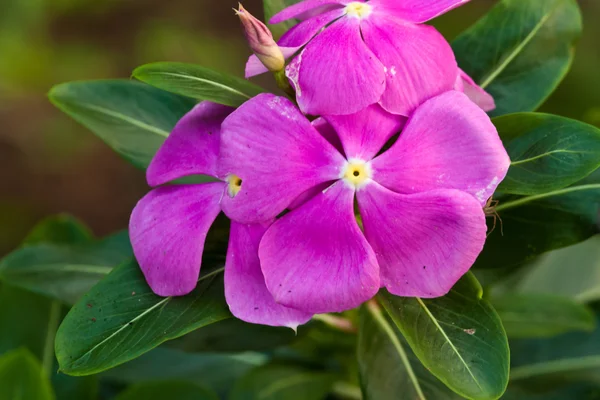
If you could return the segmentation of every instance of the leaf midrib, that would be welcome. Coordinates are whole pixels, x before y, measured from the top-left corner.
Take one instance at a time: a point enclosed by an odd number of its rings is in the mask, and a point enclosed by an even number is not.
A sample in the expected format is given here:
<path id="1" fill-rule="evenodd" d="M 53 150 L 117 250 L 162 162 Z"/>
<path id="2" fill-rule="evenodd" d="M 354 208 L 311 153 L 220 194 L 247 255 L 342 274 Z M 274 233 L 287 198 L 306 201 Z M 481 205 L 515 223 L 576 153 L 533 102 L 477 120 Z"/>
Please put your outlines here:
<path id="1" fill-rule="evenodd" d="M 104 266 L 88 264 L 70 264 L 57 263 L 53 264 L 38 265 L 31 267 L 28 266 L 24 267 L 5 267 L 4 269 L 0 269 L 0 276 L 4 275 L 17 276 L 22 276 L 34 273 L 51 271 L 49 272 L 79 272 L 93 274 L 107 275 L 112 271 L 113 267 L 111 266 Z"/>
<path id="2" fill-rule="evenodd" d="M 589 184 L 587 185 L 573 186 L 562 189 L 549 192 L 537 195 L 533 195 L 520 198 L 516 200 L 507 202 L 499 205 L 496 207 L 496 211 L 498 212 L 517 207 L 535 201 L 549 197 L 558 196 L 575 192 L 589 190 L 600 189 L 600 184 Z"/>
<path id="3" fill-rule="evenodd" d="M 552 150 L 532 157 L 524 159 L 511 162 L 511 166 L 514 166 L 530 162 L 546 157 L 550 156 L 553 154 L 567 153 L 568 154 L 596 154 L 596 152 L 586 151 L 579 151 L 563 149 L 559 149 L 555 150 Z"/>

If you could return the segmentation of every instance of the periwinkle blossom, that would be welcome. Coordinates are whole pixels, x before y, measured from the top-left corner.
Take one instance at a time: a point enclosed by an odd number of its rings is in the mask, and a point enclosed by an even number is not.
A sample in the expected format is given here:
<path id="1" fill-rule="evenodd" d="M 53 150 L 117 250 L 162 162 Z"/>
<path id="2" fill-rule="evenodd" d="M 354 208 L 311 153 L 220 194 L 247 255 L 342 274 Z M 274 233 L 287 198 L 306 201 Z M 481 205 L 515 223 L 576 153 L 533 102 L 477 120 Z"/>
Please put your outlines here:
<path id="1" fill-rule="evenodd" d="M 298 53 L 285 71 L 296 89 L 298 104 L 304 113 L 314 115 L 342 115 L 357 112 L 372 104 L 379 103 L 387 112 L 407 116 L 423 101 L 454 88 L 459 73 L 457 63 L 450 45 L 436 29 L 423 23 L 465 3 L 470 0 L 306 0 L 289 7 L 274 16 L 270 22 L 277 23 L 294 18 L 302 21 L 290 30 L 280 39 L 279 44 L 286 56 Z M 252 57 L 245 72 L 248 77 L 265 71 L 263 67 Z"/>
<path id="2" fill-rule="evenodd" d="M 247 102 L 229 116 L 223 124 L 217 176 L 238 175 L 242 181 L 240 191 L 222 198 L 222 209 L 233 220 L 243 223 L 277 220 L 266 230 L 259 247 L 259 259 L 268 290 L 279 304 L 313 313 L 342 311 L 356 307 L 373 296 L 382 287 L 399 296 L 432 298 L 446 294 L 460 277 L 467 272 L 482 249 L 486 238 L 486 225 L 483 206 L 507 173 L 510 160 L 489 117 L 462 93 L 452 90 L 429 100 L 417 108 L 394 143 L 388 148 L 406 119 L 390 114 L 375 104 L 353 115 L 324 117 L 337 134 L 342 151 L 328 141 L 289 100 L 265 93 Z M 362 220 L 362 230 L 355 217 L 355 200 Z"/>
<path id="3" fill-rule="evenodd" d="M 217 159 L 219 150 L 221 123 L 232 112 L 232 108 L 208 102 L 202 102 L 180 120 L 153 159 L 147 171 L 147 181 L 154 189 L 138 202 L 131 215 L 129 228 L 131 241 L 136 258 L 151 289 L 160 296 L 179 296 L 189 294 L 196 286 L 199 278 L 204 244 L 209 229 L 221 210 L 221 200 L 235 193 L 239 189 L 240 179 L 233 175 L 217 180 Z M 272 221 L 264 220 L 257 224 L 232 223 L 225 265 L 225 296 L 231 311 L 238 318 L 248 322 L 270 325 L 295 327 L 310 320 L 310 314 L 276 304 L 265 285 L 258 259 L 258 246 L 262 236 Z M 180 178 L 199 174 L 215 177 L 214 181 L 200 184 L 179 184 L 160 186 Z"/>

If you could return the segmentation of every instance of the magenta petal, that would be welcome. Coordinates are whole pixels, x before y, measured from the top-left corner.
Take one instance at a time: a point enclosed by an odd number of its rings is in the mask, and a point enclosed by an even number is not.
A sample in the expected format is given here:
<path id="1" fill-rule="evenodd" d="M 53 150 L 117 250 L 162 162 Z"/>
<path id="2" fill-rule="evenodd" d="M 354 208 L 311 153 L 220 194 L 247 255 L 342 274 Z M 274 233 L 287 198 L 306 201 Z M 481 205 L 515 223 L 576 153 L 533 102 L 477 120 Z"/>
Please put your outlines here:
<path id="1" fill-rule="evenodd" d="M 245 71 L 245 77 L 248 78 L 262 74 L 268 72 L 268 70 L 255 54 L 249 57 L 249 58 L 246 64 Z M 280 47 L 281 50 L 285 59 L 288 59 L 300 50 L 301 46 L 297 47 Z"/>
<path id="2" fill-rule="evenodd" d="M 376 294 L 379 288 L 379 270 L 375 254 L 365 239 L 356 222 L 353 210 L 354 190 L 340 181 L 299 208 L 292 211 L 274 223 L 267 231 L 260 244 L 259 255 L 267 286 L 277 302 L 291 307 L 313 313 L 339 312 L 356 307 Z"/>
<path id="3" fill-rule="evenodd" d="M 357 197 L 366 237 L 377 255 L 380 267 L 382 284 L 393 294 L 405 297 L 438 297 L 446 294 L 453 286 L 470 268 L 483 248 L 486 237 L 486 225 L 484 212 L 478 202 L 466 193 L 454 190 L 441 190 L 411 195 L 398 194 L 374 183 L 358 191 Z"/>
<path id="4" fill-rule="evenodd" d="M 225 271 L 225 292 L 226 300 L 233 315 L 241 320 L 251 323 L 275 326 L 286 326 L 295 330 L 298 325 L 306 323 L 313 315 L 277 304 L 268 290 L 261 270 L 258 255 L 258 249 L 260 241 L 269 224 L 244 225 L 232 222 Z"/>
<path id="5" fill-rule="evenodd" d="M 343 156 L 330 144 L 321 135 L 289 100 L 269 94 L 262 94 L 250 100 L 229 116 L 223 124 L 219 170 L 219 177 L 225 179 L 232 174 L 242 179 L 241 190 L 235 196 L 225 195 L 222 201 L 223 211 L 233 220 L 244 223 L 255 223 L 271 220 L 287 208 L 292 201 L 305 191 L 321 183 L 337 179 L 345 162 Z"/>
<path id="6" fill-rule="evenodd" d="M 470 76 L 466 74 L 463 70 L 459 69 L 459 74 L 455 85 L 455 89 L 466 94 L 469 98 L 472 101 L 485 111 L 488 112 L 493 110 L 496 108 L 494 99 L 491 95 L 478 85 L 475 82 Z"/>
<path id="7" fill-rule="evenodd" d="M 473 195 L 483 206 L 509 171 L 510 160 L 494 126 L 487 114 L 460 92 L 451 91 L 428 101 L 418 108 L 408 122 L 397 142 L 387 151 L 372 161 L 374 180 L 390 189 L 400 193 L 415 193 L 438 189 L 458 189 Z"/>
<path id="8" fill-rule="evenodd" d="M 220 127 L 223 120 L 235 109 L 206 101 L 196 106 L 179 121 L 154 157 L 147 170 L 147 180 L 150 186 L 157 186 L 187 176 L 199 174 L 216 176 L 217 159 L 219 148 Z"/>
<path id="9" fill-rule="evenodd" d="M 416 23 L 420 23 L 425 22 L 443 14 L 470 1 L 471 0 L 371 0 L 370 2 L 372 5 L 380 8 L 386 12 L 404 20 Z"/>
<path id="10" fill-rule="evenodd" d="M 384 145 L 394 134 L 398 133 L 406 121 L 405 117 L 391 114 L 382 109 L 378 104 L 374 104 L 357 113 L 349 115 L 327 116 L 324 117 L 332 126 L 337 133 L 342 143 L 347 158 L 356 158 L 367 161 L 371 159 L 381 150 Z"/>
<path id="11" fill-rule="evenodd" d="M 321 13 L 344 7 L 344 4 L 349 2 L 351 0 L 305 0 L 284 9 L 272 17 L 269 22 L 271 24 L 277 24 L 293 18 L 302 20 L 313 17 Z"/>
<path id="12" fill-rule="evenodd" d="M 359 19 L 345 17 L 336 21 L 313 39 L 285 71 L 295 87 L 298 104 L 304 113 L 314 115 L 328 115 L 351 114 L 379 101 L 385 88 L 385 74 L 383 66 L 364 42 L 361 36 Z M 452 84 L 456 75 L 454 73 Z"/>
<path id="13" fill-rule="evenodd" d="M 179 296 L 187 294 L 195 288 L 199 275 L 205 238 L 210 227 L 220 211 L 219 201 L 223 193 L 224 185 L 221 181 L 207 184 L 170 186 L 154 189 L 138 202 L 131 215 L 129 226 L 129 233 L 134 253 L 148 283 L 154 292 L 161 296 Z"/>
<path id="14" fill-rule="evenodd" d="M 385 67 L 386 75 L 386 88 L 380 102 L 384 109 L 392 113 L 406 116 L 410 116 L 413 110 L 424 101 L 432 97 L 454 88 L 457 74 L 457 64 L 451 47 L 440 33 L 432 27 L 423 25 L 404 24 L 400 21 L 378 13 L 363 21 L 361 27 L 365 42 Z"/>

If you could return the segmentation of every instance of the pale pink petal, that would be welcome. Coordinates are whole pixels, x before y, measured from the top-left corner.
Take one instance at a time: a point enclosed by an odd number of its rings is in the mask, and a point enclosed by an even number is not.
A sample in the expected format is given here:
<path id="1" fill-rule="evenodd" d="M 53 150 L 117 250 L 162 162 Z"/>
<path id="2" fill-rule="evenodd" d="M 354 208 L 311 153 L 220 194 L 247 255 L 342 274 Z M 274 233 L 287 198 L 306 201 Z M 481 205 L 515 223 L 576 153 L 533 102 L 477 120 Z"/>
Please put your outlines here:
<path id="1" fill-rule="evenodd" d="M 471 0 L 371 0 L 370 3 L 374 6 L 380 8 L 386 12 L 404 20 L 416 23 L 422 23 L 441 15 L 470 1 Z"/>
<path id="2" fill-rule="evenodd" d="M 506 175 L 510 161 L 496 130 L 487 114 L 460 92 L 451 91 L 427 101 L 417 109 L 408 122 L 397 142 L 387 151 L 373 160 L 372 165 L 375 180 L 390 189 L 400 193 L 415 193 L 438 189 L 458 189 L 473 195 L 483 206 Z"/>
<path id="3" fill-rule="evenodd" d="M 232 222 L 225 268 L 225 297 L 231 311 L 234 316 L 246 322 L 265 325 L 278 326 L 286 326 L 295 330 L 298 325 L 308 322 L 313 315 L 277 304 L 266 287 L 258 256 L 258 249 L 261 238 L 270 224 L 263 224 L 245 225 Z"/>
<path id="4" fill-rule="evenodd" d="M 340 9 L 344 7 L 344 4 L 348 3 L 348 0 L 304 0 L 284 9 L 272 17 L 269 21 L 270 24 L 277 24 L 290 19 L 297 19 L 302 20 L 313 17 L 322 13 L 336 9 Z"/>
<path id="5" fill-rule="evenodd" d="M 459 69 L 459 74 L 455 86 L 455 90 L 465 93 L 469 98 L 472 101 L 485 111 L 488 112 L 495 109 L 495 102 L 493 97 L 476 83 L 470 76 L 466 74 L 463 70 Z"/>
<path id="6" fill-rule="evenodd" d="M 220 211 L 219 201 L 225 187 L 222 182 L 194 185 L 177 185 L 154 189 L 138 202 L 131 215 L 129 226 L 129 233 L 135 256 L 152 291 L 161 296 L 179 296 L 187 294 L 195 288 L 199 275 L 205 238 L 210 227 Z"/>
<path id="7" fill-rule="evenodd" d="M 356 113 L 349 115 L 327 116 L 324 117 L 336 131 L 342 143 L 345 155 L 349 158 L 355 158 L 367 161 L 371 159 L 381 150 L 384 145 L 394 134 L 399 133 L 406 120 L 404 117 L 388 113 L 377 104 L 374 104 Z"/>
<path id="8" fill-rule="evenodd" d="M 249 57 L 249 58 L 246 64 L 245 71 L 245 77 L 248 78 L 262 74 L 268 72 L 268 70 L 255 54 Z M 301 46 L 297 47 L 280 47 L 285 59 L 287 59 L 291 57 L 301 49 Z"/>
<path id="9" fill-rule="evenodd" d="M 147 180 L 150 186 L 157 186 L 186 176 L 203 174 L 212 176 L 216 176 L 216 168 L 219 145 L 221 122 L 235 109 L 206 101 L 197 105 L 178 122 L 169 136 L 155 155 L 147 170 Z"/>
<path id="10" fill-rule="evenodd" d="M 486 225 L 484 212 L 477 201 L 466 193 L 454 190 L 440 190 L 410 195 L 397 194 L 374 182 L 357 191 L 357 197 L 366 237 L 376 254 L 380 266 L 382 286 L 386 287 L 390 293 L 398 296 L 431 298 L 445 295 L 453 286 L 470 268 L 483 248 L 486 237 Z"/>
<path id="11" fill-rule="evenodd" d="M 297 102 L 304 113 L 314 115 L 328 115 L 351 114 L 379 101 L 385 89 L 385 74 L 383 65 L 366 45 L 361 36 L 359 18 L 340 18 L 314 38 L 286 69 L 286 73 L 296 89 Z"/>
<path id="12" fill-rule="evenodd" d="M 219 170 L 219 177 L 226 180 L 228 176 L 234 175 L 242 179 L 240 191 L 235 196 L 225 195 L 222 201 L 223 210 L 233 220 L 244 223 L 253 223 L 271 220 L 287 208 L 294 199 L 307 190 L 321 183 L 337 179 L 340 175 L 345 161 L 342 155 L 330 144 L 326 141 L 299 110 L 287 99 L 268 94 L 262 94 L 245 103 L 227 118 L 223 124 Z"/>
<path id="13" fill-rule="evenodd" d="M 362 33 L 366 44 L 375 54 L 384 66 L 386 73 L 386 89 L 381 98 L 380 103 L 384 109 L 392 113 L 408 116 L 424 101 L 454 88 L 458 69 L 454 55 L 450 46 L 441 34 L 431 26 L 407 24 L 379 13 L 374 13 L 372 17 L 365 19 L 361 25 Z"/>
<path id="14" fill-rule="evenodd" d="M 260 244 L 259 255 L 267 287 L 278 303 L 313 313 L 338 312 L 354 308 L 375 295 L 380 287 L 379 272 L 375 254 L 365 239 L 356 222 L 353 209 L 354 199 L 354 190 L 340 181 L 299 208 L 292 211 L 274 223 L 268 230 Z"/>

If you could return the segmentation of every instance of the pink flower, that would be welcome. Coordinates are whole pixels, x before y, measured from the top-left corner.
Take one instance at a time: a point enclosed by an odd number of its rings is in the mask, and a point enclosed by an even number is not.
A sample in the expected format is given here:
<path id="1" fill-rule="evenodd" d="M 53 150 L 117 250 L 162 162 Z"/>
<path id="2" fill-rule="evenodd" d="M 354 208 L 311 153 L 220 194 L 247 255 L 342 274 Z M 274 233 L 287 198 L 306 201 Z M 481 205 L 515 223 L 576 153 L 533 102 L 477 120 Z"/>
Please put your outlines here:
<path id="1" fill-rule="evenodd" d="M 221 123 L 234 109 L 208 102 L 202 102 L 181 119 L 154 158 L 147 171 L 147 181 L 154 189 L 138 202 L 131 215 L 129 230 L 134 253 L 148 283 L 154 292 L 161 296 L 179 296 L 187 294 L 196 287 L 200 272 L 204 243 L 209 229 L 221 210 L 221 199 L 235 193 L 240 183 L 239 178 L 231 175 L 222 180 L 214 178 L 212 182 L 200 184 L 183 184 L 157 187 L 179 178 L 200 174 L 216 177 L 217 159 L 219 148 Z M 276 304 L 265 285 L 258 258 L 258 246 L 262 236 L 272 221 L 262 221 L 258 224 L 232 223 L 225 267 L 225 296 L 231 311 L 236 317 L 248 322 L 270 325 L 295 327 L 308 321 L 312 315 Z"/>
<path id="2" fill-rule="evenodd" d="M 277 303 L 310 313 L 342 311 L 356 307 L 373 296 L 382 286 L 398 296 L 436 297 L 446 294 L 458 279 L 467 272 L 482 249 L 486 238 L 486 226 L 483 206 L 506 175 L 510 160 L 489 117 L 462 93 L 452 91 L 430 99 L 416 109 L 394 144 L 388 150 L 383 146 L 396 135 L 405 122 L 405 118 L 387 113 L 377 103 L 353 115 L 325 117 L 331 128 L 318 120 L 311 124 L 288 100 L 268 94 L 261 95 L 247 102 L 229 116 L 223 124 L 217 176 L 238 175 L 243 182 L 238 193 L 225 195 L 220 206 L 232 220 L 244 223 L 271 221 L 288 209 L 295 208 L 278 218 L 267 230 L 259 245 L 259 259 L 267 287 Z M 362 231 L 355 217 L 355 200 L 362 220 Z M 337 140 L 331 137 L 331 130 L 337 132 Z"/>
<path id="3" fill-rule="evenodd" d="M 440 33 L 432 27 L 423 23 L 467 2 L 468 0 L 306 0 L 285 9 L 271 19 L 270 23 L 278 23 L 295 17 L 303 21 L 286 33 L 279 42 L 286 57 L 299 52 L 288 67 L 286 72 L 296 89 L 298 104 L 304 113 L 315 115 L 343 115 L 357 112 L 372 104 L 379 103 L 387 112 L 408 116 L 423 101 L 454 88 L 458 72 L 455 58 L 450 46 Z M 246 73 L 248 77 L 265 71 L 252 57 L 248 64 Z"/>
<path id="4" fill-rule="evenodd" d="M 465 93 L 469 98 L 472 101 L 479 106 L 485 111 L 491 111 L 496 108 L 494 98 L 482 88 L 476 84 L 472 78 L 459 68 L 459 74 L 458 74 L 454 89 Z"/>

